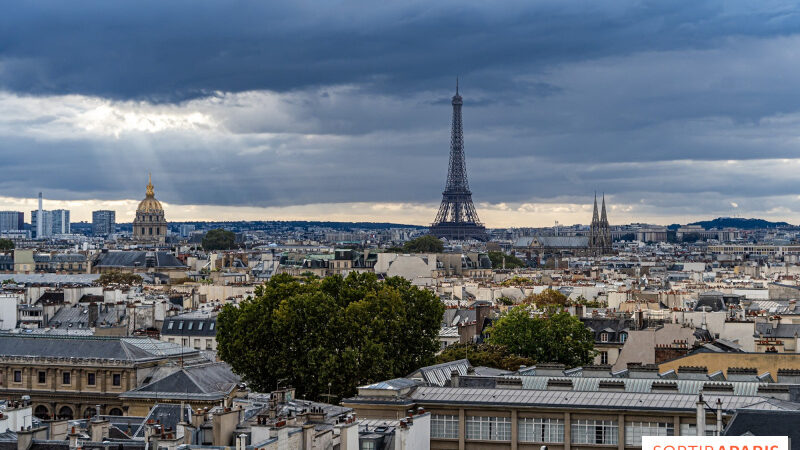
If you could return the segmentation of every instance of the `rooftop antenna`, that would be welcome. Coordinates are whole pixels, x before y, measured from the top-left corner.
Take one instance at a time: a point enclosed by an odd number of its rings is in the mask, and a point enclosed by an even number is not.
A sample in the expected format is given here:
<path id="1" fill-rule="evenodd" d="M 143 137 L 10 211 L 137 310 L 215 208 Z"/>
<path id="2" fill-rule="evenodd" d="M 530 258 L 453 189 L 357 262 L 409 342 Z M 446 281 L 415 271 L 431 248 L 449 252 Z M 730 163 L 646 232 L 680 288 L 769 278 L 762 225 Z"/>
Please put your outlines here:
<path id="1" fill-rule="evenodd" d="M 459 95 L 459 79 L 457 75 L 456 91 L 456 95 Z"/>

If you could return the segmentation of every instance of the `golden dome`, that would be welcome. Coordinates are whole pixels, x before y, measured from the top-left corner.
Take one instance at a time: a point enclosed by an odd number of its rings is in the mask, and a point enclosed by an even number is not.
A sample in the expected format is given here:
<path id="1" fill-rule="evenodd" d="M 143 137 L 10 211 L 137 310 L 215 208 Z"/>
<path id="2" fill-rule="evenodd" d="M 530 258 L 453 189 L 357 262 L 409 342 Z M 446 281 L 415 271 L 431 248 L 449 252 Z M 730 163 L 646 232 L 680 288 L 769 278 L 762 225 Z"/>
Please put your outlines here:
<path id="1" fill-rule="evenodd" d="M 156 213 L 163 213 L 163 208 L 161 204 L 154 196 L 154 189 L 152 184 L 150 174 L 148 177 L 148 183 L 146 189 L 146 197 L 140 203 L 137 208 L 137 212 Z"/>

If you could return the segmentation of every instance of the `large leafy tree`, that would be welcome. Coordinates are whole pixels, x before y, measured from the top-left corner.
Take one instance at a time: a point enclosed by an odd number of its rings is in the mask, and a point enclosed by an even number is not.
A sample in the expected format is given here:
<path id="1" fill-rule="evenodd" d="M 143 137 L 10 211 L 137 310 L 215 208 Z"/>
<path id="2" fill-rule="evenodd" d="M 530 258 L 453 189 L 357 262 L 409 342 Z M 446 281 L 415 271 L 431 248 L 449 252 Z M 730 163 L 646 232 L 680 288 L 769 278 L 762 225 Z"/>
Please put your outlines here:
<path id="1" fill-rule="evenodd" d="M 568 304 L 568 297 L 556 290 L 548 288 L 538 294 L 532 294 L 526 297 L 524 301 L 526 303 L 531 303 L 539 307 L 545 307 L 553 305 L 564 306 Z"/>
<path id="2" fill-rule="evenodd" d="M 0 251 L 7 251 L 12 250 L 16 247 L 15 246 L 13 241 L 9 239 L 0 239 Z"/>
<path id="3" fill-rule="evenodd" d="M 289 383 L 296 388 L 298 395 L 316 399 L 323 398 L 330 392 L 334 399 L 353 395 L 357 386 L 389 378 L 403 376 L 424 365 L 432 363 L 438 346 L 437 337 L 444 309 L 440 301 L 430 292 L 418 289 L 402 278 L 390 278 L 381 283 L 373 274 L 351 274 L 347 277 L 333 276 L 319 280 L 308 278 L 299 280 L 285 274 L 277 275 L 256 290 L 255 298 L 243 301 L 239 306 L 226 305 L 218 315 L 218 354 L 256 390 L 268 391 Z"/>
<path id="4" fill-rule="evenodd" d="M 471 366 L 482 366 L 508 370 L 517 370 L 523 365 L 531 365 L 535 364 L 535 360 L 513 354 L 505 346 L 495 345 L 485 343 L 479 344 L 470 342 L 451 345 L 444 349 L 437 357 L 436 363 L 443 363 L 461 359 L 469 359 Z"/>
<path id="5" fill-rule="evenodd" d="M 489 330 L 488 343 L 504 346 L 513 354 L 530 358 L 540 363 L 546 362 L 561 363 L 569 367 L 574 367 L 591 363 L 594 356 L 594 339 L 592 334 L 577 317 L 571 315 L 567 312 L 554 307 L 548 308 L 546 314 L 540 316 L 534 315 L 526 304 L 511 309 L 501 316 Z"/>
<path id="6" fill-rule="evenodd" d="M 425 235 L 409 241 L 404 244 L 403 249 L 404 253 L 440 253 L 444 251 L 444 245 L 441 240 L 431 235 Z"/>
<path id="7" fill-rule="evenodd" d="M 143 278 L 139 275 L 131 272 L 115 271 L 101 273 L 96 282 L 104 286 L 115 284 L 124 285 L 137 285 L 142 284 Z"/>
<path id="8" fill-rule="evenodd" d="M 206 251 L 213 250 L 227 250 L 233 248 L 235 245 L 235 233 L 228 230 L 220 229 L 214 229 L 207 232 L 202 239 L 202 246 Z"/>
<path id="9" fill-rule="evenodd" d="M 526 266 L 525 262 L 515 256 L 506 254 L 500 251 L 488 251 L 488 256 L 491 261 L 493 269 L 501 269 L 505 266 L 506 269 L 511 269 L 523 267 L 527 267 Z"/>

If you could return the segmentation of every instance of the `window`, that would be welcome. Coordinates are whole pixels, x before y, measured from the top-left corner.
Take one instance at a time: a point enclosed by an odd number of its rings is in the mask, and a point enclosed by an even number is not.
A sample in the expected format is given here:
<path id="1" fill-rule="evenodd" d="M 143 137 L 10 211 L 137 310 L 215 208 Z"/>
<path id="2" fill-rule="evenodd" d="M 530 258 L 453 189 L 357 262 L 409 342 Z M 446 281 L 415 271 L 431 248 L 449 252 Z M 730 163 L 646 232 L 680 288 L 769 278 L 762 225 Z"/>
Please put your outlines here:
<path id="1" fill-rule="evenodd" d="M 200 348 L 200 339 L 196 338 L 195 340 L 194 338 L 194 348 L 199 350 Z"/>
<path id="2" fill-rule="evenodd" d="M 190 330 L 194 329 L 193 328 L 193 322 L 189 322 L 188 325 L 187 329 Z"/>
<path id="3" fill-rule="evenodd" d="M 215 323 L 210 323 L 209 328 L 209 330 L 214 330 L 215 326 Z"/>
<path id="4" fill-rule="evenodd" d="M 67 385 L 71 384 L 71 373 L 69 372 L 63 372 L 62 375 L 62 384 Z"/>
<path id="5" fill-rule="evenodd" d="M 206 344 L 206 350 L 212 350 L 212 339 L 207 339 L 205 340 Z"/>
<path id="6" fill-rule="evenodd" d="M 375 441 L 369 441 L 365 440 L 360 443 L 360 450 L 375 450 L 377 449 Z"/>
<path id="7" fill-rule="evenodd" d="M 600 363 L 603 364 L 608 364 L 608 352 L 606 351 L 601 351 L 600 354 Z"/>
<path id="8" fill-rule="evenodd" d="M 121 375 L 119 374 L 113 374 L 112 377 L 112 382 L 113 386 L 120 386 L 121 384 Z"/>
<path id="9" fill-rule="evenodd" d="M 608 333 L 605 332 L 600 334 L 600 341 L 603 342 L 608 342 L 609 337 Z"/>
<path id="10" fill-rule="evenodd" d="M 680 434 L 683 436 L 697 436 L 696 424 L 680 424 Z M 716 433 L 716 425 L 712 423 L 706 423 L 706 436 L 714 436 Z"/>
<path id="11" fill-rule="evenodd" d="M 628 334 L 624 332 L 619 335 L 619 339 L 620 343 L 624 343 L 626 341 Z"/>
<path id="12" fill-rule="evenodd" d="M 151 226 L 149 229 L 149 235 L 152 235 L 153 233 L 153 229 Z"/>
<path id="13" fill-rule="evenodd" d="M 172 330 L 174 325 L 174 323 L 175 322 L 171 321 L 169 322 L 168 323 L 168 327 L 167 325 L 168 330 Z"/>
<path id="14" fill-rule="evenodd" d="M 44 371 L 39 371 L 38 374 L 38 383 L 42 384 L 46 383 L 46 372 Z"/>
<path id="15" fill-rule="evenodd" d="M 473 440 L 491 440 L 506 441 L 510 440 L 511 434 L 511 420 L 507 417 L 483 416 L 468 416 L 466 419 L 466 439 Z"/>
<path id="16" fill-rule="evenodd" d="M 145 229 L 143 226 L 141 229 L 141 234 L 144 235 L 145 233 Z"/>
<path id="17" fill-rule="evenodd" d="M 88 373 L 87 376 L 87 385 L 91 386 L 95 386 L 96 384 L 96 374 L 94 373 Z"/>
<path id="18" fill-rule="evenodd" d="M 19 370 L 15 370 L 13 376 L 13 378 L 14 382 L 18 383 L 22 382 L 22 372 Z"/>
<path id="19" fill-rule="evenodd" d="M 625 444 L 629 446 L 642 446 L 642 436 L 674 436 L 674 426 L 672 423 L 664 422 L 626 422 L 625 427 Z"/>
<path id="20" fill-rule="evenodd" d="M 182 320 L 180 323 L 179 321 L 178 329 L 181 330 L 183 329 L 184 322 Z"/>
<path id="21" fill-rule="evenodd" d="M 610 420 L 574 420 L 571 427 L 572 443 L 577 444 L 591 444 L 616 445 L 618 441 L 618 426 L 616 421 Z"/>
<path id="22" fill-rule="evenodd" d="M 198 330 L 202 330 L 204 325 L 204 322 L 199 322 L 198 325 Z"/>
<path id="23" fill-rule="evenodd" d="M 434 438 L 453 439 L 457 439 L 458 437 L 459 420 L 457 415 L 442 415 L 436 414 L 431 416 L 431 437 Z"/>
<path id="24" fill-rule="evenodd" d="M 519 436 L 519 441 L 524 442 L 564 443 L 564 424 L 562 419 L 538 418 L 523 418 L 518 420 Z"/>

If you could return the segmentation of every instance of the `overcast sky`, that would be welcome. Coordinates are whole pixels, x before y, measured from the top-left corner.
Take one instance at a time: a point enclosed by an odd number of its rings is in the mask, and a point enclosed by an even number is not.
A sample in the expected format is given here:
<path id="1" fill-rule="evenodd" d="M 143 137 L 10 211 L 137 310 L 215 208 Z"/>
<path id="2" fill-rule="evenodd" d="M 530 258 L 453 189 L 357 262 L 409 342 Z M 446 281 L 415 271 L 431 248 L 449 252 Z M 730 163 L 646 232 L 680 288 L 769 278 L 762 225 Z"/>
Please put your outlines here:
<path id="1" fill-rule="evenodd" d="M 800 222 L 800 16 L 793 1 L 519 1 L 294 2 L 173 0 L 165 1 L 18 1 L 0 14 L 0 209 L 31 210 L 38 190 L 45 192 L 46 208 L 71 207 L 75 220 L 89 219 L 91 209 L 117 209 L 119 222 L 130 221 L 150 171 L 168 219 L 304 219 L 388 221 L 425 224 L 433 220 L 445 184 L 449 146 L 450 99 L 458 75 L 464 100 L 465 149 L 470 183 L 478 213 L 488 226 L 536 226 L 590 222 L 592 193 L 605 191 L 611 224 L 635 222 L 670 223 L 733 215 Z"/>

